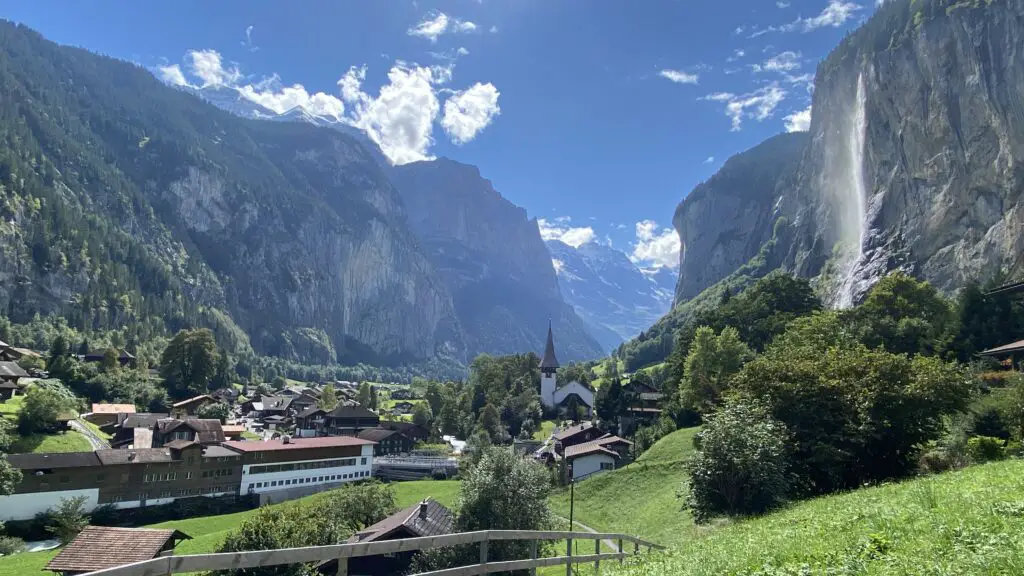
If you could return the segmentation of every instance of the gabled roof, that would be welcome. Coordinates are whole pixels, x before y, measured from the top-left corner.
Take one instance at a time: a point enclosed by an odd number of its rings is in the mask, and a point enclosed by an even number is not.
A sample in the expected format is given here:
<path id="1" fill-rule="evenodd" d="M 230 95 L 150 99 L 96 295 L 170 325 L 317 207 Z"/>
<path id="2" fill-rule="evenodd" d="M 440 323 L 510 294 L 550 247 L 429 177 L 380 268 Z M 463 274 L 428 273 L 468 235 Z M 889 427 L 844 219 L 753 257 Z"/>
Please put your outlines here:
<path id="1" fill-rule="evenodd" d="M 378 428 L 369 429 L 363 430 L 357 434 L 358 438 L 375 442 L 380 442 L 392 436 L 402 434 L 397 430 L 386 429 Z"/>
<path id="2" fill-rule="evenodd" d="M 176 450 L 183 450 L 192 446 L 200 446 L 200 444 L 196 442 L 187 440 L 182 440 L 178 439 L 167 443 L 166 442 L 165 447 L 170 448 Z"/>
<path id="3" fill-rule="evenodd" d="M 597 432 L 594 427 L 590 422 L 584 422 L 577 425 L 571 426 L 551 436 L 556 440 L 563 441 L 588 431 Z"/>
<path id="4" fill-rule="evenodd" d="M 438 536 L 451 533 L 453 529 L 453 516 L 449 509 L 432 498 L 428 498 L 422 502 L 399 511 L 353 535 L 347 543 L 359 543 L 386 539 L 390 535 L 400 528 L 404 528 L 414 537 Z M 421 515 L 421 507 L 425 507 L 425 514 Z"/>
<path id="5" fill-rule="evenodd" d="M 170 415 L 166 413 L 137 413 L 135 414 L 129 414 L 119 415 L 118 422 L 118 427 L 123 428 L 151 428 L 160 420 L 168 418 Z"/>
<path id="6" fill-rule="evenodd" d="M 117 413 L 131 414 L 135 413 L 135 404 L 118 404 L 94 403 L 91 407 L 92 414 L 119 414 Z"/>
<path id="7" fill-rule="evenodd" d="M 291 438 L 286 442 L 282 439 L 263 441 L 227 441 L 220 445 L 242 453 L 285 450 L 295 450 L 317 448 L 325 448 L 347 446 L 373 445 L 373 442 L 349 436 L 336 436 L 334 437 L 300 438 Z"/>
<path id="8" fill-rule="evenodd" d="M 378 418 L 377 414 L 359 405 L 338 405 L 335 409 L 328 413 L 328 416 L 334 418 Z"/>
<path id="9" fill-rule="evenodd" d="M 306 418 L 314 415 L 318 413 L 326 414 L 328 412 L 316 406 L 310 406 L 296 414 L 296 418 Z"/>
<path id="10" fill-rule="evenodd" d="M 1003 355 L 1024 350 L 1024 340 L 1021 340 L 993 348 L 981 352 L 978 354 L 984 356 L 995 355 Z"/>
<path id="11" fill-rule="evenodd" d="M 103 465 L 133 464 L 160 463 L 175 461 L 169 448 L 142 448 L 140 449 L 104 449 L 95 451 L 95 455 Z"/>
<path id="12" fill-rule="evenodd" d="M 549 324 L 546 343 L 544 353 L 540 365 L 540 369 L 557 369 L 559 366 L 555 353 L 552 332 L 551 323 L 549 320 Z"/>
<path id="13" fill-rule="evenodd" d="M 589 403 L 583 398 L 575 392 L 569 392 L 557 405 L 564 406 L 568 406 L 572 398 L 576 398 L 577 405 L 590 407 L 590 403 Z"/>
<path id="14" fill-rule="evenodd" d="M 68 453 L 44 453 L 10 454 L 6 457 L 12 467 L 22 470 L 34 470 L 98 466 L 102 463 L 94 452 L 72 452 Z"/>
<path id="15" fill-rule="evenodd" d="M 262 407 L 261 411 L 276 410 L 286 410 L 291 404 L 293 400 L 293 397 L 287 396 L 282 396 L 266 396 L 261 399 Z"/>
<path id="16" fill-rule="evenodd" d="M 202 401 L 212 401 L 213 399 L 208 395 L 204 394 L 187 399 L 173 404 L 172 406 L 175 408 L 183 407 L 188 405 Z"/>
<path id="17" fill-rule="evenodd" d="M 165 419 L 157 421 L 157 429 L 161 434 L 166 434 L 183 427 L 187 427 L 195 432 L 197 441 L 203 443 L 213 443 L 225 441 L 225 436 L 220 421 L 215 419 L 187 418 L 183 420 L 175 419 Z"/>
<path id="18" fill-rule="evenodd" d="M 580 457 L 593 454 L 605 454 L 619 459 L 619 454 L 603 445 L 598 441 L 593 441 L 571 446 L 565 449 L 564 456 L 565 460 L 571 460 Z"/>
<path id="19" fill-rule="evenodd" d="M 0 361 L 0 377 L 6 377 L 17 378 L 28 377 L 28 373 L 15 362 L 5 361 Z"/>
<path id="20" fill-rule="evenodd" d="M 176 530 L 87 526 L 79 533 L 77 537 L 46 565 L 46 569 L 52 571 L 79 572 L 90 572 L 151 559 L 157 556 L 171 540 L 190 539 L 188 535 Z"/>

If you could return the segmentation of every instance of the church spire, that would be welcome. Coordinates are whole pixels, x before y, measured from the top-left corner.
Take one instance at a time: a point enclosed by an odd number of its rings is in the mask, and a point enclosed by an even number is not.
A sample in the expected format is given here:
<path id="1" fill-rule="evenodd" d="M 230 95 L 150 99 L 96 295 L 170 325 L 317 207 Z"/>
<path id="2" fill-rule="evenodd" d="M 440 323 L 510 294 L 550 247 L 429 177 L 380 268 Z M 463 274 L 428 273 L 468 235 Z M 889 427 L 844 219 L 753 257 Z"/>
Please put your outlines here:
<path id="1" fill-rule="evenodd" d="M 540 366 L 541 370 L 553 370 L 558 368 L 559 366 L 555 353 L 550 318 L 549 320 L 549 326 L 547 335 L 547 339 L 543 356 Z"/>

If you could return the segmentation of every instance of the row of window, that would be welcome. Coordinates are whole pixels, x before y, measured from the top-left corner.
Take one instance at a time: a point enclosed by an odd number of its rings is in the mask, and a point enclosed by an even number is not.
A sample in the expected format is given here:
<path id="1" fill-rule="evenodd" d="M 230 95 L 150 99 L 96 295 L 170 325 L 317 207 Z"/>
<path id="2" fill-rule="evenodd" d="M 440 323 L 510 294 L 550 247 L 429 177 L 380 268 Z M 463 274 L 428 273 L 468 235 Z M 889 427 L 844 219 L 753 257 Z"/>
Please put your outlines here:
<path id="1" fill-rule="evenodd" d="M 317 461 L 313 462 L 291 463 L 272 465 L 255 465 L 249 467 L 249 474 L 257 474 L 292 471 L 310 470 L 348 466 L 355 466 L 358 458 L 347 458 L 345 459 L 338 459 Z M 367 458 L 364 457 L 360 459 L 362 465 L 367 465 Z"/>
<path id="2" fill-rule="evenodd" d="M 237 492 L 237 487 L 233 486 L 212 486 L 208 487 L 202 487 L 196 490 L 190 489 L 180 489 L 176 491 L 170 490 L 163 490 L 157 494 L 156 498 L 163 499 L 175 497 L 186 497 L 196 495 L 231 494 Z M 120 495 L 112 495 L 109 500 L 110 503 L 119 503 L 124 501 L 124 496 Z M 151 498 L 151 493 L 147 492 L 143 492 L 138 495 L 138 501 L 147 500 Z"/>
<path id="3" fill-rule="evenodd" d="M 216 477 L 229 476 L 233 475 L 233 468 L 225 468 L 227 469 L 207 470 L 202 472 L 202 477 L 205 478 Z"/>
<path id="4" fill-rule="evenodd" d="M 369 477 L 370 471 L 360 471 L 358 472 L 326 476 L 301 478 L 276 481 L 259 482 L 252 484 L 252 488 L 258 488 L 286 486 L 315 483 L 339 481 Z"/>

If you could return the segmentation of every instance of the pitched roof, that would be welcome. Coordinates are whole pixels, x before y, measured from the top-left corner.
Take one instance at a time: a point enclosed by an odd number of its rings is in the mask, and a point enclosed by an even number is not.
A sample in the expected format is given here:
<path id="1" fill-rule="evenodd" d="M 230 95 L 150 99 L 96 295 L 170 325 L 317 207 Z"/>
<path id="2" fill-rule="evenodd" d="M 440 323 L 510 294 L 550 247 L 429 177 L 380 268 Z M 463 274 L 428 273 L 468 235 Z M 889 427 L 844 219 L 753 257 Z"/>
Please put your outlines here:
<path id="1" fill-rule="evenodd" d="M 24 377 L 28 377 L 28 373 L 15 362 L 5 361 L 0 361 L 0 377 L 15 377 L 19 378 Z"/>
<path id="2" fill-rule="evenodd" d="M 217 445 L 212 445 L 210 446 L 206 446 L 203 451 L 202 456 L 207 458 L 220 457 L 238 457 L 238 452 L 229 449 L 223 446 Z"/>
<path id="3" fill-rule="evenodd" d="M 338 436 L 336 437 L 299 438 L 293 438 L 286 442 L 281 439 L 258 442 L 236 441 L 224 441 L 221 445 L 236 451 L 244 453 L 267 451 L 290 450 L 352 446 L 372 445 L 373 442 L 349 436 Z"/>
<path id="4" fill-rule="evenodd" d="M 94 403 L 91 407 L 92 413 L 97 414 L 114 414 L 123 413 L 127 414 L 131 413 L 135 413 L 135 404 L 118 404 Z"/>
<path id="5" fill-rule="evenodd" d="M 546 343 L 544 353 L 540 365 L 540 369 L 557 369 L 559 365 L 555 354 L 551 324 L 549 319 L 549 324 Z"/>
<path id="6" fill-rule="evenodd" d="M 294 398 L 289 396 L 266 396 L 262 398 L 261 397 L 262 407 L 261 411 L 274 410 L 286 410 L 291 404 Z"/>
<path id="7" fill-rule="evenodd" d="M 594 428 L 590 422 L 584 422 L 577 425 L 571 426 L 551 436 L 556 440 L 562 441 L 585 432 Z"/>
<path id="8" fill-rule="evenodd" d="M 430 431 L 423 427 L 414 423 L 401 421 L 388 420 L 380 422 L 380 427 L 397 430 L 411 437 L 420 436 L 429 436 Z"/>
<path id="9" fill-rule="evenodd" d="M 0 348 L 8 348 L 9 346 L 7 343 L 1 340 L 0 341 Z"/>
<path id="10" fill-rule="evenodd" d="M 399 511 L 353 535 L 347 543 L 356 543 L 380 540 L 392 533 L 399 528 L 405 528 L 415 537 L 437 536 L 451 533 L 453 528 L 453 516 L 449 509 L 432 498 L 428 498 L 422 502 Z M 425 504 L 425 518 L 421 516 L 421 508 Z"/>
<path id="11" fill-rule="evenodd" d="M 359 405 L 338 405 L 335 409 L 328 413 L 328 416 L 334 418 L 372 418 L 379 417 L 375 413 Z"/>
<path id="12" fill-rule="evenodd" d="M 982 351 L 978 354 L 985 356 L 990 355 L 998 355 L 1007 354 L 1024 350 L 1024 340 L 1020 340 L 1008 344 Z"/>
<path id="13" fill-rule="evenodd" d="M 160 420 L 168 418 L 170 415 L 166 413 L 137 413 L 135 414 L 127 414 L 119 417 L 118 427 L 123 428 L 148 428 L 152 427 Z"/>
<path id="14" fill-rule="evenodd" d="M 12 467 L 22 470 L 31 470 L 98 466 L 102 463 L 94 452 L 71 452 L 69 453 L 45 453 L 11 454 L 7 455 L 7 459 Z"/>
<path id="15" fill-rule="evenodd" d="M 209 419 L 187 418 L 182 420 L 169 418 L 157 421 L 157 428 L 163 435 L 182 427 L 188 427 L 196 433 L 196 440 L 202 443 L 213 443 L 225 441 L 225 436 L 220 421 L 215 419 Z"/>
<path id="16" fill-rule="evenodd" d="M 358 438 L 375 442 L 380 442 L 394 435 L 400 435 L 401 433 L 396 430 L 377 428 L 363 430 L 357 434 Z"/>
<path id="17" fill-rule="evenodd" d="M 199 446 L 200 444 L 196 442 L 182 439 L 178 439 L 167 443 L 163 446 L 176 450 L 182 450 L 188 448 L 192 446 Z"/>
<path id="18" fill-rule="evenodd" d="M 296 418 L 305 418 L 313 415 L 319 412 L 326 414 L 326 411 L 316 406 L 310 406 L 296 414 Z"/>
<path id="19" fill-rule="evenodd" d="M 134 448 L 132 449 L 106 449 L 98 450 L 94 453 L 103 465 L 154 463 L 172 462 L 174 459 L 169 448 Z"/>
<path id="20" fill-rule="evenodd" d="M 225 435 L 230 434 L 239 434 L 244 433 L 246 429 L 244 425 L 222 425 L 222 430 Z"/>
<path id="21" fill-rule="evenodd" d="M 84 572 L 94 571 L 151 559 L 157 556 L 164 547 L 173 539 L 191 539 L 188 535 L 176 530 L 162 529 L 123 528 L 92 526 L 86 526 L 79 535 L 46 565 L 46 569 L 52 571 Z"/>
<path id="22" fill-rule="evenodd" d="M 187 399 L 173 404 L 172 406 L 175 408 L 181 407 L 205 400 L 206 401 L 212 401 L 213 399 L 208 395 L 204 394 Z"/>
<path id="23" fill-rule="evenodd" d="M 584 443 L 571 446 L 565 449 L 564 458 L 569 460 L 587 455 L 601 453 L 606 454 L 615 458 L 619 458 L 618 453 L 604 446 L 598 440 Z"/>

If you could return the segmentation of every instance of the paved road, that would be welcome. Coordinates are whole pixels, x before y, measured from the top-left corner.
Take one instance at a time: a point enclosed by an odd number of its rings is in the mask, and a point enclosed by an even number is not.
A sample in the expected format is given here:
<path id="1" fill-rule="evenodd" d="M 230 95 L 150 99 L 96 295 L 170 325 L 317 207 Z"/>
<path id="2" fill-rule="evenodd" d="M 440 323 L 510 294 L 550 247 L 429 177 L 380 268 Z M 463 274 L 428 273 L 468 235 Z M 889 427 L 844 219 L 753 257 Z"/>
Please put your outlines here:
<path id="1" fill-rule="evenodd" d="M 98 436 L 87 426 L 78 420 L 72 420 L 70 423 L 71 427 L 85 436 L 92 446 L 93 450 L 106 449 L 110 448 L 110 445 L 104 440 Z"/>

